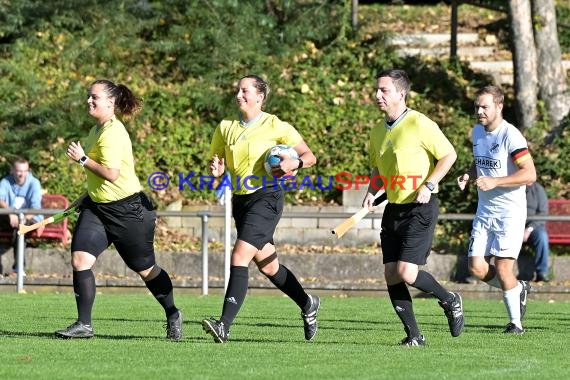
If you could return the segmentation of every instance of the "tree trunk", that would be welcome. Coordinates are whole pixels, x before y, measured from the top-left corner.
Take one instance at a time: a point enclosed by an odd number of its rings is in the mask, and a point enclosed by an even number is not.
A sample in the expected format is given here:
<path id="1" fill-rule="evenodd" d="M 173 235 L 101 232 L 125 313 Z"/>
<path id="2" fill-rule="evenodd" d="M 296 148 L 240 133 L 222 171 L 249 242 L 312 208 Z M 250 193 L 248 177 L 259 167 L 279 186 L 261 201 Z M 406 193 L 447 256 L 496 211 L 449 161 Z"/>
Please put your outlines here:
<path id="1" fill-rule="evenodd" d="M 565 71 L 562 64 L 561 51 L 558 37 L 557 28 L 555 6 L 554 0 L 533 0 L 532 5 L 533 15 L 534 37 L 537 46 L 538 60 L 537 70 L 539 89 L 539 96 L 545 103 L 551 127 L 551 132 L 549 138 L 554 137 L 558 131 L 561 122 L 570 110 L 570 96 L 567 85 Z"/>
<path id="2" fill-rule="evenodd" d="M 537 86 L 537 64 L 532 25 L 530 0 L 509 0 L 509 10 L 513 48 L 514 83 L 516 103 L 516 112 L 520 129 L 523 130 L 532 126 L 536 120 Z"/>

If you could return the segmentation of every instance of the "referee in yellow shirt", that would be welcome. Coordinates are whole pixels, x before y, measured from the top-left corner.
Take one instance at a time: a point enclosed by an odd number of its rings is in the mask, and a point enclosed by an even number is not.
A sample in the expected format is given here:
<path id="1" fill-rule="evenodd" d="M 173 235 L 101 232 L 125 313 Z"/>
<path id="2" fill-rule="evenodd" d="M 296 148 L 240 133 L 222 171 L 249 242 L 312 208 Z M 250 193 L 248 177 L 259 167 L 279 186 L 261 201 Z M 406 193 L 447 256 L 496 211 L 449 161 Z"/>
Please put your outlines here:
<path id="1" fill-rule="evenodd" d="M 457 156 L 453 146 L 440 130 L 437 124 L 421 113 L 407 108 L 406 99 L 410 89 L 410 82 L 406 73 L 402 70 L 392 69 L 381 72 L 377 77 L 376 100 L 379 109 L 385 113 L 385 121 L 371 129 L 369 146 L 370 164 L 372 170 L 371 181 L 362 205 L 372 208 L 376 192 L 380 189 L 385 189 L 389 201 L 383 215 L 380 235 L 385 275 L 388 291 L 394 310 L 402 322 L 407 335 L 400 344 L 406 346 L 424 346 L 426 341 L 418 326 L 412 306 L 412 299 L 407 286 L 412 286 L 437 298 L 447 317 L 451 335 L 455 337 L 463 332 L 464 324 L 462 302 L 460 294 L 448 292 L 430 273 L 418 268 L 425 265 L 430 252 L 434 232 L 438 217 L 438 200 L 436 196 L 439 181 L 445 176 L 455 161 Z"/>
<path id="2" fill-rule="evenodd" d="M 305 340 L 312 340 L 317 331 L 317 315 L 320 304 L 319 297 L 307 294 L 292 272 L 278 261 L 273 236 L 284 206 L 284 192 L 272 178 L 268 178 L 263 165 L 266 152 L 274 145 L 285 144 L 293 147 L 299 153 L 299 159 L 283 157 L 279 168 L 273 169 L 273 174 L 277 176 L 297 169 L 313 166 L 316 162 L 316 158 L 295 128 L 288 123 L 282 121 L 274 115 L 263 112 L 262 107 L 266 100 L 269 92 L 269 85 L 261 78 L 254 75 L 242 77 L 238 84 L 236 99 L 241 116 L 236 120 L 223 120 L 215 131 L 211 144 L 211 153 L 210 170 L 213 176 L 220 177 L 226 168 L 231 173 L 233 194 L 232 199 L 232 211 L 237 230 L 237 239 L 231 255 L 230 276 L 220 319 L 205 319 L 202 324 L 205 331 L 213 336 L 215 342 L 223 344 L 227 341 L 231 327 L 245 298 L 248 287 L 248 265 L 253 260 L 259 269 L 273 284 L 287 295 L 299 306 L 304 324 Z"/>
<path id="3" fill-rule="evenodd" d="M 91 318 L 96 292 L 96 285 L 92 268 L 100 254 L 112 244 L 128 267 L 139 274 L 152 294 L 165 310 L 167 339 L 178 341 L 182 338 L 182 314 L 175 306 L 171 278 L 165 270 L 156 265 L 154 247 L 156 212 L 151 202 L 142 191 L 135 173 L 131 141 L 123 124 L 115 115 L 115 111 L 128 118 L 140 110 L 141 103 L 128 87 L 105 80 L 97 80 L 90 87 L 87 98 L 88 112 L 98 123 L 91 130 L 83 148 L 79 142 L 72 142 L 67 149 L 67 155 L 82 166 L 86 171 L 88 196 L 81 204 L 82 209 L 74 232 L 71 246 L 74 290 L 78 314 L 77 320 L 67 328 L 54 332 L 58 338 L 90 338 L 94 335 Z"/>

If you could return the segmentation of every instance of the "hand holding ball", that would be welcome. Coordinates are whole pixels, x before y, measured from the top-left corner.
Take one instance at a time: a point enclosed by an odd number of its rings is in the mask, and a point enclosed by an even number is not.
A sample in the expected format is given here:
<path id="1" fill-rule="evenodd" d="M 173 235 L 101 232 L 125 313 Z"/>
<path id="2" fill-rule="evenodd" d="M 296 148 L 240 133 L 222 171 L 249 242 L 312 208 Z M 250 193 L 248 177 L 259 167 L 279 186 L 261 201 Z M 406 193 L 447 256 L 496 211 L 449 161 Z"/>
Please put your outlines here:
<path id="1" fill-rule="evenodd" d="M 297 172 L 297 169 L 284 173 L 280 168 L 282 160 L 282 156 L 287 156 L 293 159 L 298 160 L 299 157 L 297 152 L 293 148 L 283 144 L 281 144 L 273 147 L 267 151 L 265 158 L 264 167 L 268 175 L 275 176 L 274 171 L 275 169 L 279 168 L 282 174 L 278 177 L 285 176 L 295 176 Z"/>

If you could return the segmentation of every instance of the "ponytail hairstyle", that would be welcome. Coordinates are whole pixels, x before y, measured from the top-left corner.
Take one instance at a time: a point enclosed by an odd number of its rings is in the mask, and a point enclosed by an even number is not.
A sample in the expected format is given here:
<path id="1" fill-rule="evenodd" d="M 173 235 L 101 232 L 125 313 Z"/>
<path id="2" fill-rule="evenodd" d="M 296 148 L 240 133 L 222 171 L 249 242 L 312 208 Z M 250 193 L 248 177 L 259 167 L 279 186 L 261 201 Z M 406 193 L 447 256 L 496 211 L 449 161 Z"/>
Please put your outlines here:
<path id="1" fill-rule="evenodd" d="M 126 85 L 120 84 L 116 84 L 109 80 L 104 79 L 100 79 L 93 82 L 92 85 L 99 84 L 104 85 L 106 94 L 115 100 L 115 107 L 123 117 L 128 118 L 132 117 L 142 109 L 142 100 L 136 97 L 130 89 Z"/>

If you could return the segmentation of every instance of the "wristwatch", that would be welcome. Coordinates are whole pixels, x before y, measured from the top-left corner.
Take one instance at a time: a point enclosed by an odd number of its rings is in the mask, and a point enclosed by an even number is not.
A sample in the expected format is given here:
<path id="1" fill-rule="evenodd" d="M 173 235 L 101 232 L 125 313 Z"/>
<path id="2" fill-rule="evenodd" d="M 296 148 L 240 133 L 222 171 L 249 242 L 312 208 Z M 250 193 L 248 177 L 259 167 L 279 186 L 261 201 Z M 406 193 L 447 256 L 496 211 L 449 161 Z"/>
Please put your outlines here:
<path id="1" fill-rule="evenodd" d="M 85 155 L 81 157 L 78 161 L 79 165 L 80 164 L 83 168 L 84 166 L 89 159 L 89 157 Z"/>
<path id="2" fill-rule="evenodd" d="M 430 182 L 426 182 L 425 185 L 430 191 L 431 192 L 433 192 L 435 188 L 435 185 L 434 184 Z"/>
<path id="3" fill-rule="evenodd" d="M 299 158 L 298 159 L 299 162 L 298 169 L 302 168 L 304 164 L 302 160 Z"/>

